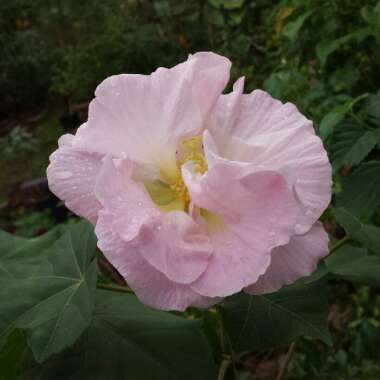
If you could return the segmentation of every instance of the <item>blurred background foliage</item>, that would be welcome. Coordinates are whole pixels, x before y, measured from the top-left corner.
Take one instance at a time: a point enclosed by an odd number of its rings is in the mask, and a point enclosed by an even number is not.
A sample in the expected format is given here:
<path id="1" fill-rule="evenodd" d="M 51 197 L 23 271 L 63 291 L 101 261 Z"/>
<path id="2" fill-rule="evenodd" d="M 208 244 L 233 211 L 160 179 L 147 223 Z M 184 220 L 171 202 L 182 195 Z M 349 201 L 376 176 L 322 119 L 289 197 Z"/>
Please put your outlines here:
<path id="1" fill-rule="evenodd" d="M 334 168 L 333 206 L 323 215 L 323 221 L 333 240 L 344 237 L 355 219 L 365 230 L 364 240 L 376 239 L 380 218 L 380 2 L 375 0 L 44 0 L 8 0 L 0 3 L 0 227 L 27 237 L 35 236 L 72 217 L 57 200 L 48 193 L 44 174 L 50 153 L 55 149 L 57 138 L 66 131 L 72 131 L 85 120 L 87 107 L 97 85 L 108 76 L 121 73 L 150 73 L 158 67 L 175 65 L 192 52 L 210 50 L 228 56 L 233 63 L 231 84 L 240 76 L 245 75 L 247 90 L 263 88 L 282 101 L 291 101 L 312 120 L 328 151 Z M 374 380 L 380 378 L 380 296 L 377 289 L 333 279 L 330 284 L 330 327 L 335 341 L 332 348 L 306 338 L 299 340 L 288 371 L 288 379 L 363 379 Z M 240 379 L 272 379 L 283 356 L 282 352 L 272 350 L 243 357 Z M 340 219 L 332 211 L 335 206 L 344 207 L 351 215 Z"/>

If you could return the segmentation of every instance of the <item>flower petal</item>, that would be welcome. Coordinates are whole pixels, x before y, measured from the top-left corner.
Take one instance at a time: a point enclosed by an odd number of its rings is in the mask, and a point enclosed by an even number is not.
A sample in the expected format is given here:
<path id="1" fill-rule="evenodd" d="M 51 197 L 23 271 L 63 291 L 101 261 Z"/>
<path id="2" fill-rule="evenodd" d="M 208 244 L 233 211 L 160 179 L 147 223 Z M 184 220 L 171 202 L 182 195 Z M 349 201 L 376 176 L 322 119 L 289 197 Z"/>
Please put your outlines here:
<path id="1" fill-rule="evenodd" d="M 305 235 L 294 235 L 288 245 L 275 248 L 272 252 L 271 256 L 272 260 L 268 270 L 259 278 L 257 282 L 245 289 L 246 292 L 252 294 L 259 294 L 270 293 L 276 291 L 285 285 L 290 284 L 302 277 L 312 274 L 316 268 L 319 260 L 328 254 L 328 236 L 319 221 Z"/>
<path id="2" fill-rule="evenodd" d="M 141 238 L 144 242 L 139 247 L 143 255 L 148 262 L 158 270 L 163 273 L 171 280 L 177 283 L 188 284 L 196 280 L 205 270 L 208 264 L 212 249 L 208 236 L 201 229 L 193 220 L 189 215 L 181 211 L 173 211 L 162 215 L 162 224 L 153 230 L 143 231 Z"/>
<path id="3" fill-rule="evenodd" d="M 220 300 L 200 296 L 187 285 L 177 284 L 158 271 L 145 260 L 139 249 L 139 245 L 136 241 L 132 243 L 128 243 L 122 240 L 114 227 L 114 220 L 113 215 L 103 210 L 99 213 L 99 217 L 95 231 L 98 238 L 98 246 L 109 260 L 126 280 L 128 284 L 133 290 L 142 302 L 154 308 L 165 310 L 173 310 L 184 311 L 188 306 L 209 307 Z"/>
<path id="4" fill-rule="evenodd" d="M 98 178 L 95 189 L 95 193 L 102 207 L 113 215 L 113 221 L 114 227 L 122 239 L 127 242 L 136 238 L 141 231 L 142 225 L 150 226 L 150 228 L 156 228 L 161 222 L 161 213 L 156 207 L 143 187 L 135 182 L 131 179 L 133 164 L 127 159 L 114 160 L 107 156 Z"/>
<path id="5" fill-rule="evenodd" d="M 175 157 L 176 144 L 181 138 L 199 133 L 203 127 L 205 121 L 229 79 L 230 60 L 212 53 L 198 53 L 189 57 L 187 61 L 170 69 L 160 68 L 149 76 L 124 74 L 110 77 L 98 86 L 95 99 L 91 102 L 89 110 L 89 119 L 86 126 L 79 128 L 75 141 L 75 145 L 89 150 L 119 157 L 127 152 L 132 161 L 165 165 Z"/>
<path id="6" fill-rule="evenodd" d="M 210 237 L 213 248 L 213 255 L 205 272 L 191 285 L 193 289 L 203 295 L 213 297 L 223 297 L 239 291 L 243 288 L 256 281 L 258 277 L 264 273 L 270 263 L 270 252 L 275 246 L 286 244 L 294 232 L 294 227 L 296 212 L 295 201 L 284 179 L 278 173 L 266 171 L 242 175 L 240 167 L 230 166 L 225 163 L 220 163 L 212 168 L 202 176 L 197 175 L 191 172 L 191 164 L 185 164 L 182 169 L 185 182 L 188 187 L 192 201 L 196 206 L 210 211 L 217 219 L 216 225 L 208 224 Z"/>
<path id="7" fill-rule="evenodd" d="M 50 157 L 50 164 L 47 169 L 47 175 L 49 187 L 54 194 L 65 202 L 66 207 L 78 215 L 88 219 L 91 223 L 95 224 L 97 219 L 97 215 L 100 208 L 100 204 L 96 198 L 94 192 L 95 183 L 102 164 L 102 156 L 98 154 L 90 153 L 73 148 L 72 143 L 74 136 L 67 134 L 59 138 L 59 147 Z"/>
<path id="8" fill-rule="evenodd" d="M 304 233 L 309 230 L 330 202 L 331 194 L 331 166 L 320 138 L 315 135 L 312 123 L 301 114 L 294 105 L 289 103 L 283 104 L 262 90 L 256 90 L 248 95 L 240 95 L 240 104 L 234 107 L 235 119 L 230 115 L 230 120 L 235 120 L 234 125 L 223 131 L 219 130 L 219 134 L 225 133 L 224 145 L 218 143 L 219 155 L 230 160 L 251 164 L 262 169 L 277 171 L 284 176 L 289 185 L 293 187 L 299 201 L 299 207 L 298 222 L 296 226 L 296 233 Z M 227 100 L 223 97 L 231 95 L 222 95 L 216 108 L 217 115 L 214 115 L 223 129 L 223 124 L 220 120 L 223 116 L 222 109 L 226 107 Z M 236 89 L 237 95 L 239 95 L 241 90 Z"/>

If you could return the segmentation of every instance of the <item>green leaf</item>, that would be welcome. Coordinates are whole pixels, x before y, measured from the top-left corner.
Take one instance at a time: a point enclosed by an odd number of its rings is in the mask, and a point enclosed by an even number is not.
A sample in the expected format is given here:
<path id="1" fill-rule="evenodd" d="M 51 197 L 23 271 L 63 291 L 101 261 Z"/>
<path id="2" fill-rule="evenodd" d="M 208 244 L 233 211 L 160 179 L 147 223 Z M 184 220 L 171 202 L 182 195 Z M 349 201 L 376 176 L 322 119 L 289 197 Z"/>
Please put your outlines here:
<path id="1" fill-rule="evenodd" d="M 380 3 L 377 3 L 373 8 L 369 5 L 364 6 L 361 11 L 361 14 L 363 18 L 369 25 L 372 34 L 375 36 L 377 43 L 380 43 Z"/>
<path id="2" fill-rule="evenodd" d="M 359 217 L 363 216 L 370 217 L 376 210 L 376 209 L 380 204 L 380 161 L 370 161 L 362 164 L 351 174 L 343 179 L 342 183 L 343 191 L 337 195 L 337 207 L 343 207 L 351 213 Z"/>
<path id="3" fill-rule="evenodd" d="M 98 290 L 96 306 L 92 323 L 81 340 L 75 347 L 54 360 L 27 372 L 26 377 L 31 380 L 55 379 L 60 376 L 65 379 L 78 380 L 88 379 L 95 380 L 114 379 L 175 380 L 207 380 L 216 378 L 215 367 L 211 350 L 198 321 L 184 319 L 171 314 L 153 310 L 143 305 L 132 295 Z"/>
<path id="4" fill-rule="evenodd" d="M 26 348 L 25 339 L 22 333 L 16 330 L 9 337 L 5 346 L 0 352 L 0 380 L 7 380 L 16 379 L 21 369 L 21 365 L 22 359 L 25 355 Z"/>
<path id="5" fill-rule="evenodd" d="M 58 227 L 40 237 L 29 239 L 15 236 L 0 230 L 0 280 L 8 280 L 14 278 L 24 277 L 31 273 L 39 266 L 41 262 L 49 253 L 52 245 L 63 233 L 63 229 Z"/>
<path id="6" fill-rule="evenodd" d="M 96 263 L 93 259 L 96 246 L 96 240 L 92 228 L 88 223 L 82 222 L 71 227 L 54 245 L 51 253 L 41 264 L 32 276 L 21 279 L 12 279 L 2 282 L 0 290 L 0 345 L 5 342 L 8 335 L 16 329 L 24 329 L 29 344 L 37 361 L 41 362 L 53 354 L 74 343 L 91 321 L 91 317 L 94 305 L 94 295 L 97 272 Z"/>
<path id="7" fill-rule="evenodd" d="M 366 248 L 361 248 L 349 246 L 343 246 L 325 260 L 326 265 L 330 273 L 347 280 L 370 286 L 380 286 L 380 257 L 376 255 L 368 255 Z"/>
<path id="8" fill-rule="evenodd" d="M 365 247 L 372 251 L 380 253 L 380 228 L 372 225 L 368 225 L 361 222 L 358 218 L 351 214 L 343 208 L 340 208 L 333 210 L 333 214 L 338 223 L 345 229 L 347 235 L 352 239 L 362 243 Z"/>
<path id="9" fill-rule="evenodd" d="M 365 129 L 356 123 L 340 123 L 335 130 L 332 136 L 330 151 L 332 152 L 331 157 L 334 170 L 338 169 L 344 165 L 357 165 L 367 156 L 380 140 L 380 129 L 372 130 Z"/>
<path id="10" fill-rule="evenodd" d="M 245 1 L 246 0 L 209 0 L 209 3 L 213 6 L 217 8 L 223 8 L 229 10 L 237 9 L 242 7 Z"/>
<path id="11" fill-rule="evenodd" d="M 275 293 L 263 295 L 252 296 L 241 293 L 226 300 L 222 305 L 222 313 L 228 335 L 235 351 L 248 351 L 268 349 L 287 344 L 302 335 L 306 335 L 319 338 L 330 345 L 331 340 L 327 325 L 327 305 L 324 280 L 305 284 L 296 284 L 286 287 Z"/>
<path id="12" fill-rule="evenodd" d="M 367 114 L 367 116 L 370 122 L 377 126 L 380 126 L 380 90 L 378 93 L 369 95 L 369 96 L 365 105 L 365 109 Z"/>
<path id="13" fill-rule="evenodd" d="M 323 117 L 320 123 L 319 128 L 319 133 L 321 137 L 325 140 L 333 131 L 335 126 L 344 119 L 346 115 L 353 107 L 356 103 L 368 96 L 367 94 L 363 94 L 354 99 L 349 99 L 343 104 L 338 106 L 333 109 Z"/>
<path id="14" fill-rule="evenodd" d="M 290 39 L 293 43 L 296 40 L 299 32 L 305 22 L 315 11 L 315 9 L 308 11 L 301 15 L 294 21 L 288 23 L 284 26 L 283 31 L 283 35 Z"/>
<path id="15" fill-rule="evenodd" d="M 327 39 L 322 41 L 317 45 L 316 50 L 317 57 L 320 62 L 321 66 L 324 66 L 329 56 L 334 52 L 340 48 L 340 46 L 344 44 L 354 37 L 353 33 L 347 35 L 334 40 L 330 39 Z"/>

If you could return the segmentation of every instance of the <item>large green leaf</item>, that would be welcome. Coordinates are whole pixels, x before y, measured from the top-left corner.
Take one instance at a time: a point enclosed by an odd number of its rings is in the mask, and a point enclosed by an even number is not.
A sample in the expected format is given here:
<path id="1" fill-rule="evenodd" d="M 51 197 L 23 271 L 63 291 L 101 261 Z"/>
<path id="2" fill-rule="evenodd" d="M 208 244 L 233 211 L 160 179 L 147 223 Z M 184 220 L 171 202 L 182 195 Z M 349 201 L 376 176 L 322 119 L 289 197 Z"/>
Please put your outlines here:
<path id="1" fill-rule="evenodd" d="M 27 348 L 25 343 L 25 339 L 22 333 L 18 330 L 15 330 L 8 338 L 7 343 L 0 352 L 0 380 L 11 380 L 16 379 L 21 370 L 21 363 L 25 355 Z"/>
<path id="2" fill-rule="evenodd" d="M 64 379 L 79 380 L 87 379 L 96 380 L 114 379 L 173 380 L 207 380 L 216 378 L 215 369 L 212 353 L 198 321 L 184 319 L 170 314 L 153 310 L 141 304 L 133 295 L 103 291 L 98 291 L 96 305 L 93 320 L 80 342 L 72 349 L 44 364 L 27 372 L 26 377 L 31 380 L 47 380 L 60 378 Z"/>
<path id="3" fill-rule="evenodd" d="M 357 216 L 364 216 L 368 217 L 372 215 L 380 204 L 380 161 L 370 161 L 362 164 L 350 175 L 344 178 L 342 182 L 343 189 L 337 198 L 337 207 L 343 207 L 348 211 Z"/>
<path id="4" fill-rule="evenodd" d="M 345 165 L 357 165 L 367 156 L 380 140 L 380 129 L 371 130 L 365 129 L 357 123 L 345 122 L 347 123 L 341 123 L 336 127 L 332 136 L 331 147 L 330 146 L 333 168 L 336 170 Z"/>
<path id="5" fill-rule="evenodd" d="M 58 227 L 39 237 L 28 239 L 9 234 L 3 231 L 0 231 L 0 280 L 8 280 L 17 277 L 25 277 L 33 272 L 40 264 L 43 259 L 49 254 L 52 244 L 62 235 L 63 229 Z"/>
<path id="6" fill-rule="evenodd" d="M 372 225 L 368 225 L 363 223 L 356 217 L 343 208 L 338 208 L 333 211 L 335 218 L 341 226 L 345 229 L 346 233 L 350 238 L 361 242 L 364 246 L 370 250 L 380 253 L 380 228 Z"/>
<path id="7" fill-rule="evenodd" d="M 324 280 L 303 284 L 295 284 L 282 289 L 275 293 L 263 295 L 251 296 L 241 293 L 226 300 L 222 305 L 223 318 L 228 335 L 235 351 L 246 351 L 259 350 L 276 347 L 287 344 L 302 335 L 306 335 L 318 338 L 329 344 L 331 340 L 327 325 L 327 305 Z"/>
<path id="8" fill-rule="evenodd" d="M 372 286 L 380 286 L 380 257 L 376 255 L 368 255 L 366 248 L 361 248 L 349 246 L 343 246 L 325 260 L 326 265 L 329 271 L 335 275 L 354 282 Z"/>
<path id="9" fill-rule="evenodd" d="M 96 246 L 96 240 L 92 228 L 89 224 L 83 222 L 71 227 L 60 239 L 56 241 L 49 256 L 41 264 L 34 274 L 26 278 L 11 279 L 2 282 L 0 290 L 0 345 L 5 342 L 8 335 L 16 329 L 25 330 L 28 342 L 37 361 L 42 361 L 66 347 L 73 344 L 90 322 L 94 304 L 94 293 L 96 285 L 96 264 L 93 259 Z"/>

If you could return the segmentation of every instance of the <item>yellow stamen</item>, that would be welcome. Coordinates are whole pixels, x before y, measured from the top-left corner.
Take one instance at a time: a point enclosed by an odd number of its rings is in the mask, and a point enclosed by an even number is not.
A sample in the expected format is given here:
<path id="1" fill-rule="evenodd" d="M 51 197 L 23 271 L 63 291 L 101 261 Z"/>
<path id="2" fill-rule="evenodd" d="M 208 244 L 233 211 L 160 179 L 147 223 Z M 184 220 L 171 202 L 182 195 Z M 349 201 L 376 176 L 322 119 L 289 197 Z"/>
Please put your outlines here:
<path id="1" fill-rule="evenodd" d="M 144 183 L 150 195 L 155 202 L 162 210 L 167 211 L 178 208 L 187 212 L 190 201 L 188 190 L 183 180 L 181 173 L 181 166 L 190 160 L 193 164 L 194 172 L 202 174 L 207 171 L 207 164 L 203 153 L 201 136 L 195 136 L 182 141 L 179 151 L 175 169 L 169 166 L 162 167 L 160 171 L 163 182 L 159 181 L 155 181 L 150 183 Z"/>
<path id="2" fill-rule="evenodd" d="M 181 166 L 188 161 L 192 161 L 194 166 L 194 170 L 198 173 L 202 174 L 207 171 L 207 164 L 203 152 L 202 145 L 202 141 L 200 136 L 196 136 L 186 139 L 182 142 L 183 148 L 183 158 L 177 161 L 177 166 Z"/>

